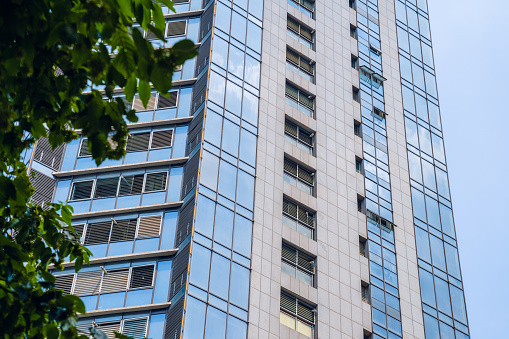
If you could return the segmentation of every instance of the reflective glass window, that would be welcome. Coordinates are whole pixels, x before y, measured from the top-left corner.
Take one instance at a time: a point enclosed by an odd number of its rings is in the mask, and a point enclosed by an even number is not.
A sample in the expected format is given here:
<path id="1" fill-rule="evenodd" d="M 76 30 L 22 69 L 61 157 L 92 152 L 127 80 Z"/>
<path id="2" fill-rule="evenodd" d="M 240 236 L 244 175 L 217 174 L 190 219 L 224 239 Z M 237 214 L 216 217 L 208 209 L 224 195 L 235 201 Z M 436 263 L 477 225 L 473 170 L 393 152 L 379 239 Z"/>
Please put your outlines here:
<path id="1" fill-rule="evenodd" d="M 237 173 L 237 168 L 221 159 L 221 163 L 219 179 L 218 192 L 232 200 L 235 200 L 236 183 Z"/>
<path id="2" fill-rule="evenodd" d="M 194 243 L 192 253 L 190 279 L 190 283 L 200 287 L 206 290 L 208 289 L 209 276 L 210 260 L 211 251 L 198 244 Z"/>
<path id="3" fill-rule="evenodd" d="M 230 274 L 230 260 L 216 253 L 212 253 L 212 261 L 210 279 L 210 286 L 209 291 L 214 294 L 228 301 L 229 282 Z"/>
<path id="4" fill-rule="evenodd" d="M 467 323 L 467 319 L 463 291 L 451 285 L 450 287 L 452 302 L 452 306 L 454 314 L 454 318 L 465 324 Z"/>
<path id="5" fill-rule="evenodd" d="M 449 244 L 444 242 L 445 251 L 447 263 L 447 270 L 449 274 L 459 279 L 461 279 L 460 270 L 459 260 L 458 256 L 458 252 L 456 248 Z"/>
<path id="6" fill-rule="evenodd" d="M 446 271 L 445 258 L 443 246 L 443 241 L 440 239 L 432 235 L 430 235 L 430 242 L 432 257 L 433 264 L 434 266 L 439 268 L 444 271 Z"/>
<path id="7" fill-rule="evenodd" d="M 431 263 L 431 259 L 429 243 L 428 232 L 416 226 L 415 229 L 416 235 L 417 253 L 419 258 Z"/>
<path id="8" fill-rule="evenodd" d="M 419 268 L 420 285 L 422 301 L 425 303 L 434 307 L 436 307 L 435 294 L 435 290 L 434 286 L 433 275 L 427 271 L 426 271 L 421 268 Z"/>
<path id="9" fill-rule="evenodd" d="M 451 309 L 449 291 L 449 284 L 445 281 L 439 278 L 435 277 L 435 285 L 437 301 L 438 310 L 448 315 L 451 315 Z"/>
<path id="10" fill-rule="evenodd" d="M 225 151 L 236 157 L 238 156 L 239 143 L 240 133 L 240 127 L 232 122 L 226 119 L 224 119 L 223 131 L 222 146 L 223 151 Z"/>
<path id="11" fill-rule="evenodd" d="M 424 200 L 424 194 L 414 188 L 411 188 L 412 196 L 412 201 L 414 216 L 422 220 L 426 220 L 426 212 Z"/>
<path id="12" fill-rule="evenodd" d="M 232 13 L 232 27 L 235 27 L 234 28 L 231 32 L 231 36 L 239 41 L 244 44 L 246 39 L 246 31 L 247 19 L 236 12 L 234 10 Z M 217 13 L 216 16 L 217 18 Z"/>
<path id="13" fill-rule="evenodd" d="M 186 314 L 183 335 L 183 339 L 188 339 L 203 338 L 204 333 L 205 317 L 205 313 L 206 305 L 202 302 L 190 296 L 189 296 L 187 301 L 186 310 Z"/>
<path id="14" fill-rule="evenodd" d="M 208 306 L 207 313 L 207 317 L 205 335 L 205 339 L 224 339 L 226 334 L 226 313 L 223 312 L 213 307 Z"/>
<path id="15" fill-rule="evenodd" d="M 230 249 L 232 245 L 234 213 L 230 210 L 220 205 L 217 205 L 214 232 L 214 240 Z M 208 214 L 207 218 L 211 219 L 212 214 Z"/>
<path id="16" fill-rule="evenodd" d="M 437 319 L 436 319 L 425 313 L 424 314 L 424 322 L 425 332 L 426 338 L 440 338 L 438 323 Z"/>
<path id="17" fill-rule="evenodd" d="M 210 153 L 204 150 L 202 157 L 202 163 L 201 167 L 202 169 L 200 173 L 200 182 L 206 186 L 210 188 L 215 190 L 217 186 L 217 179 L 219 162 L 219 158 Z"/>

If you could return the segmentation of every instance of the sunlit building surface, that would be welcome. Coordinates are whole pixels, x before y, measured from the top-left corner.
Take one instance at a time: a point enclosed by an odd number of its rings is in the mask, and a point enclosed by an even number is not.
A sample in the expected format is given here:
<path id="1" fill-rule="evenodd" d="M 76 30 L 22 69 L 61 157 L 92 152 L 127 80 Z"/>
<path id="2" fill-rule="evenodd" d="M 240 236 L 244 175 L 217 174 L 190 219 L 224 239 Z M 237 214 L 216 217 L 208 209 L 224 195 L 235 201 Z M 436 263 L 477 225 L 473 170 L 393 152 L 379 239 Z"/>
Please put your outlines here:
<path id="1" fill-rule="evenodd" d="M 155 47 L 170 46 L 185 36 L 198 44 L 199 55 L 176 72 L 170 99 L 153 93 L 146 110 L 137 97 L 130 103 L 140 119 L 131 125 L 125 158 L 95 166 L 84 137 L 52 150 L 44 138 L 34 148 L 30 169 L 35 175 L 35 203 L 66 201 L 74 208 L 73 226 L 94 255 L 91 263 L 76 274 L 72 262 L 57 274 L 57 286 L 82 298 L 88 311 L 77 324 L 82 331 L 95 325 L 113 337 L 114 330 L 138 338 L 349 338 L 470 338 L 451 204 L 426 0 L 224 0 L 210 1 L 175 1 L 176 13 L 167 14 L 166 43 L 153 40 Z"/>

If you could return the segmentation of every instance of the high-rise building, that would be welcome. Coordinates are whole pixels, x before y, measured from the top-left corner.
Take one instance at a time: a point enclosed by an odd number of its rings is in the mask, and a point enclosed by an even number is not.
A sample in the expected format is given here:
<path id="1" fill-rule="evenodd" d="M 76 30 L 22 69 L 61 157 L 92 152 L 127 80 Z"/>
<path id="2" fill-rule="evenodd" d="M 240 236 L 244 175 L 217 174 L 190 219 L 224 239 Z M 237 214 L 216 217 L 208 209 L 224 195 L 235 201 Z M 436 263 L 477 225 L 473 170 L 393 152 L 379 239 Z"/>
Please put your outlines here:
<path id="1" fill-rule="evenodd" d="M 74 209 L 73 225 L 94 255 L 91 264 L 75 274 L 69 262 L 65 271 L 57 272 L 57 286 L 84 299 L 88 313 L 79 320 L 80 329 L 93 324 L 110 333 L 115 330 L 139 338 L 317 338 L 470 338 L 451 205 L 426 0 L 187 0 L 175 1 L 176 14 L 167 14 L 166 46 L 184 37 L 197 41 L 200 54 L 176 72 L 170 100 L 154 93 L 146 110 L 136 97 L 131 106 L 138 111 L 139 122 L 131 124 L 125 159 L 94 165 L 84 138 L 52 150 L 43 138 L 34 149 L 30 170 L 36 174 L 34 202 L 67 201 Z"/>

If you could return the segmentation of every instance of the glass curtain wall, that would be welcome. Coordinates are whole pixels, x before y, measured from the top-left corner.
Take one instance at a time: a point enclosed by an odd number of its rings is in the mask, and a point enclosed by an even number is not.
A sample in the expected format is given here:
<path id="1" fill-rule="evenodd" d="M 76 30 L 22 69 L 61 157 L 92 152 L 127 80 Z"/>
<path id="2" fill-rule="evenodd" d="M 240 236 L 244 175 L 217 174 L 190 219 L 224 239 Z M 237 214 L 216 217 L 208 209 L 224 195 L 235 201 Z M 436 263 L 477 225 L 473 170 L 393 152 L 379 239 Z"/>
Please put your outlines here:
<path id="1" fill-rule="evenodd" d="M 369 296 L 366 300 L 372 304 L 373 338 L 401 338 L 402 334 L 394 231 L 392 209 L 392 204 L 387 143 L 386 120 L 384 97 L 384 79 L 382 75 L 382 59 L 378 10 L 378 4 L 376 0 L 357 0 L 357 34 L 359 54 L 358 61 L 360 76 L 360 88 L 359 92 L 362 116 L 363 160 L 363 169 L 365 176 L 365 196 L 364 203 L 360 205 L 360 209 L 367 214 L 367 256 L 369 260 L 370 276 Z"/>
<path id="2" fill-rule="evenodd" d="M 196 214 L 193 237 L 189 281 L 183 332 L 183 338 L 247 338 L 247 331 L 254 194 L 260 73 L 263 2 L 255 0 L 215 1 L 215 16 L 212 34 L 212 46 L 202 154 L 197 195 Z"/>
<path id="3" fill-rule="evenodd" d="M 427 338 L 453 338 L 462 339 L 469 338 L 469 332 L 453 217 L 446 162 L 433 58 L 429 19 L 426 0 L 396 0 L 395 5 L 404 114 L 415 231 L 425 332 Z"/>

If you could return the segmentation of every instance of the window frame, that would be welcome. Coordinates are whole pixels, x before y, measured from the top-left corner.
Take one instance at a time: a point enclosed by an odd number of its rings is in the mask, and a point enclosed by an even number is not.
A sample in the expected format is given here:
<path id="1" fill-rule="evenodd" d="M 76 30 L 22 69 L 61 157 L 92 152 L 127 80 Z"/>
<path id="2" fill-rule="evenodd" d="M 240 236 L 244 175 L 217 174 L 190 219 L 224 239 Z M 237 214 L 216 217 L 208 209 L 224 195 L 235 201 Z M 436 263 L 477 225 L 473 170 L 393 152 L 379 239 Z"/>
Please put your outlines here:
<path id="1" fill-rule="evenodd" d="M 316 260 L 317 258 L 307 253 L 288 243 L 283 241 L 282 245 L 281 258 L 281 270 L 283 273 L 283 263 L 289 266 L 296 271 L 295 272 L 294 278 L 307 284 L 312 287 L 317 287 L 315 286 L 316 280 Z M 283 248 L 287 246 L 287 249 L 292 250 L 295 254 L 296 261 L 294 263 L 283 255 Z M 311 284 L 309 284 L 305 281 L 299 278 L 297 274 L 298 270 L 311 278 Z M 299 264 L 301 258 L 306 261 L 308 261 L 312 268 L 312 271 L 308 270 L 304 267 Z"/>
<path id="2" fill-rule="evenodd" d="M 314 48 L 315 39 L 314 38 L 314 33 L 315 31 L 313 29 L 306 26 L 296 19 L 290 16 L 287 16 L 287 30 L 287 34 L 290 33 L 294 34 L 296 36 L 289 35 L 291 36 L 298 41 L 303 44 L 310 48 Z M 302 29 L 309 31 L 309 35 L 311 35 L 311 40 L 305 36 L 301 33 Z M 291 22 L 297 26 L 298 26 L 298 31 L 297 31 L 288 24 L 288 22 Z"/>
<path id="3" fill-rule="evenodd" d="M 316 104 L 315 102 L 316 96 L 287 81 L 285 85 L 285 99 L 292 101 L 297 106 L 296 109 L 310 117 L 314 118 Z M 297 91 L 297 100 L 288 93 L 288 87 L 292 87 L 293 89 Z M 306 104 L 301 101 L 301 96 L 307 96 L 308 100 L 312 101 L 312 107 L 310 107 Z M 287 103 L 292 104 L 287 101 Z"/>
<path id="4" fill-rule="evenodd" d="M 286 175 L 300 182 L 309 188 L 310 188 L 310 195 L 313 195 L 315 190 L 315 185 L 316 181 L 315 177 L 316 171 L 313 171 L 306 168 L 302 165 L 292 160 L 285 156 L 284 160 L 285 164 L 288 160 L 291 163 L 295 164 L 296 166 L 297 173 L 295 175 L 292 173 L 288 171 L 283 166 L 283 172 L 284 176 Z M 300 170 L 304 170 L 303 171 L 308 173 L 313 179 L 313 183 L 311 184 L 307 181 L 299 177 L 299 174 Z M 291 185 L 296 187 L 300 189 L 297 185 Z"/>
<path id="5" fill-rule="evenodd" d="M 170 127 L 172 128 L 166 128 L 154 130 L 151 130 L 151 133 L 149 141 L 149 145 L 148 150 L 154 150 L 172 148 L 174 145 L 175 131 L 175 127 Z M 170 146 L 156 147 L 154 147 L 152 146 L 153 142 L 153 136 L 154 132 L 158 132 L 169 131 L 171 130 L 172 132 L 170 143 Z"/>
<path id="6" fill-rule="evenodd" d="M 307 0 L 288 0 L 288 3 L 299 10 L 299 11 L 313 19 L 316 8 L 315 7 L 315 1 L 308 1 L 308 2 L 313 4 L 313 8 L 311 9 L 305 6 L 303 2 Z M 293 2 L 293 6 L 292 4 Z"/>
<path id="7" fill-rule="evenodd" d="M 300 75 L 304 77 L 311 82 L 314 83 L 315 77 L 315 62 L 311 59 L 304 56 L 300 53 L 292 49 L 287 46 L 286 53 L 286 60 L 287 68 Z M 297 63 L 292 60 L 288 58 L 288 54 L 292 54 L 299 59 Z M 312 71 L 311 72 L 300 65 L 303 62 L 308 64 Z"/>
<path id="8" fill-rule="evenodd" d="M 314 155 L 315 145 L 314 140 L 315 136 L 315 132 L 309 132 L 304 128 L 290 120 L 286 118 L 285 121 L 285 137 L 287 137 L 295 141 L 296 141 L 297 144 L 301 144 L 309 150 L 309 154 Z M 308 136 L 311 140 L 312 144 L 309 144 L 299 138 L 301 131 L 302 130 L 304 134 L 308 134 Z M 297 131 L 297 136 L 294 135 L 289 132 L 288 132 L 286 128 L 287 124 L 290 124 L 295 126 Z M 303 149 L 301 148 L 297 146 L 298 148 Z"/>
<path id="9" fill-rule="evenodd" d="M 311 231 L 311 237 L 308 238 L 315 240 L 316 238 L 316 212 L 313 212 L 307 209 L 299 203 L 294 202 L 287 198 L 283 196 L 283 205 L 282 214 L 284 219 L 285 217 L 297 223 L 303 227 Z M 311 215 L 313 222 L 312 226 L 302 221 L 298 217 L 300 210 L 303 210 L 309 218 Z M 296 210 L 297 218 L 284 210 L 285 202 L 296 206 Z M 302 234 L 304 234 L 297 229 L 296 231 Z M 283 223 L 284 225 L 284 220 Z"/>
<path id="10" fill-rule="evenodd" d="M 69 194 L 68 201 L 70 202 L 92 200 L 92 198 L 95 192 L 96 183 L 96 179 L 83 179 L 85 180 L 73 181 L 72 183 L 70 191 L 69 189 Z M 87 182 L 91 180 L 92 184 L 91 190 L 89 198 L 75 199 L 71 199 L 75 185 L 83 182 Z"/>
<path id="11" fill-rule="evenodd" d="M 317 320 L 316 307 L 287 292 L 281 290 L 280 299 L 280 315 L 283 314 L 295 320 L 297 325 L 297 320 L 306 325 L 310 327 L 312 333 L 310 338 L 315 338 L 315 332 Z M 296 308 L 295 313 L 281 306 L 281 301 L 283 294 L 295 301 Z M 313 315 L 313 323 L 298 314 L 299 305 L 303 306 L 310 311 Z M 293 329 L 306 336 L 305 334 L 297 330 L 297 326 L 296 325 Z M 286 326 L 286 325 L 282 323 L 280 318 L 280 323 Z"/>

